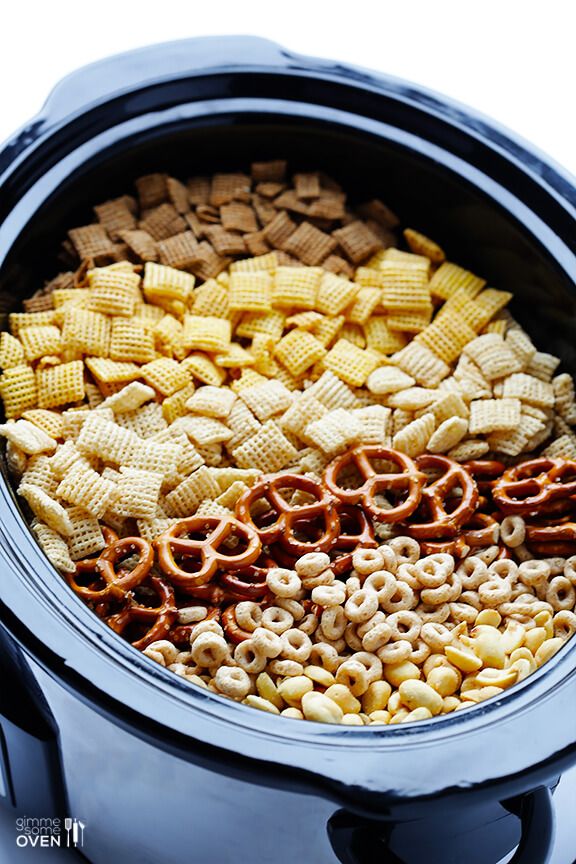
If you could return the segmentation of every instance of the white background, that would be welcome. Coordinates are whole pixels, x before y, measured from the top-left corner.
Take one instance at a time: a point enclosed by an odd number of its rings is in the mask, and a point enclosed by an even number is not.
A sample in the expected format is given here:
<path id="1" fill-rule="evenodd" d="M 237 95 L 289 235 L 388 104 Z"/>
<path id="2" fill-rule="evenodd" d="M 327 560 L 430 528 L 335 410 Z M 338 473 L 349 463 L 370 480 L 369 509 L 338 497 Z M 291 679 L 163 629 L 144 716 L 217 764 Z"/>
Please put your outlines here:
<path id="1" fill-rule="evenodd" d="M 465 0 L 296 0 L 284 2 L 249 0 L 162 0 L 156 3 L 98 0 L 94 4 L 56 0 L 45 2 L 21 0 L 2 10 L 0 49 L 0 141 L 5 139 L 37 112 L 51 87 L 64 75 L 82 65 L 114 53 L 156 42 L 199 35 L 251 34 L 269 37 L 297 52 L 333 58 L 373 68 L 438 90 L 487 114 L 527 138 L 576 175 L 574 67 L 576 8 L 570 0 L 486 0 L 476 3 Z M 571 864 L 576 853 L 576 836 L 572 806 L 576 797 L 576 771 L 568 787 L 568 777 L 561 784 L 557 801 L 561 824 L 554 864 Z M 42 850 L 29 854 L 15 847 L 13 816 L 0 810 L 0 861 L 15 864 L 69 861 L 69 857 Z"/>

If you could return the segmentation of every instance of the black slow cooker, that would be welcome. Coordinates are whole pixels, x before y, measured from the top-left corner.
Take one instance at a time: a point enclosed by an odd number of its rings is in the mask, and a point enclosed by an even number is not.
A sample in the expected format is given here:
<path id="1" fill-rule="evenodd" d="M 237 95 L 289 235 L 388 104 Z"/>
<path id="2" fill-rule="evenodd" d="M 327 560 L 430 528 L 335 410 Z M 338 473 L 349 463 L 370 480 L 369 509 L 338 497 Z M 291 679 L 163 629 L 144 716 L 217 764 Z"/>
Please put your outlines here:
<path id="1" fill-rule="evenodd" d="M 474 709 L 407 726 L 338 727 L 275 717 L 197 689 L 139 653 L 105 626 L 68 588 L 35 543 L 5 475 L 0 486 L 1 792 L 18 816 L 74 820 L 84 826 L 82 853 L 92 864 L 157 864 L 302 861 L 308 864 L 421 864 L 493 864 L 517 846 L 514 864 L 547 862 L 553 842 L 553 788 L 560 774 L 576 760 L 576 640 L 566 645 L 547 665 L 506 694 Z M 252 38 L 211 38 L 178 42 L 129 53 L 86 68 L 64 80 L 51 95 L 41 114 L 7 143 L 0 154 L 0 309 L 6 314 L 59 269 L 55 251 L 68 228 L 91 219 L 91 205 L 124 192 L 136 175 L 161 169 L 180 176 L 244 167 L 256 159 L 288 158 L 293 168 L 322 168 L 342 182 L 354 201 L 381 196 L 407 224 L 436 238 L 452 258 L 515 294 L 513 311 L 541 349 L 561 355 L 567 369 L 576 373 L 576 258 L 575 254 L 576 190 L 572 179 L 534 149 L 472 112 L 415 86 L 363 70 L 292 54 L 269 42 Z"/>

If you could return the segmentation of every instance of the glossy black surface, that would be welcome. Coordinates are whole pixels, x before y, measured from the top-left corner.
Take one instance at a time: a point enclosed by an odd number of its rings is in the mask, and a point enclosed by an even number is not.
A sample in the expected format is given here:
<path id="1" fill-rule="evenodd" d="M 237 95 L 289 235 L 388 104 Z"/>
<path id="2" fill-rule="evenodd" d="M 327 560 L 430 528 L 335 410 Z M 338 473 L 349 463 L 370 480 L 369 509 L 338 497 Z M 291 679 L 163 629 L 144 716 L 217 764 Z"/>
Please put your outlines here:
<path id="1" fill-rule="evenodd" d="M 194 40 L 140 51 L 87 68 L 61 83 L 38 118 L 0 152 L 0 305 L 7 312 L 58 268 L 54 251 L 65 230 L 90 218 L 90 205 L 125 190 L 142 171 L 164 169 L 185 175 L 245 166 L 253 159 L 287 156 L 295 168 L 322 167 L 342 181 L 355 199 L 379 194 L 411 225 L 436 237 L 454 258 L 516 294 L 514 311 L 542 349 L 560 353 L 569 369 L 576 372 L 574 345 L 576 299 L 574 239 L 576 193 L 571 179 L 526 146 L 470 112 L 402 82 L 322 61 L 297 57 L 259 39 Z M 0 485 L 0 618 L 6 631 L 21 645 L 58 728 L 69 806 L 84 806 L 99 824 L 90 859 L 99 863 L 119 843 L 127 860 L 181 861 L 186 837 L 174 833 L 164 858 L 151 858 L 155 845 L 151 827 L 142 824 L 141 858 L 126 857 L 134 820 L 123 827 L 107 808 L 111 801 L 152 813 L 162 777 L 162 801 L 183 798 L 182 819 L 192 819 L 186 789 L 199 789 L 208 802 L 193 817 L 197 834 L 217 810 L 231 820 L 233 789 L 245 822 L 253 810 L 284 811 L 286 794 L 300 823 L 311 822 L 310 836 L 323 835 L 312 861 L 335 861 L 324 825 L 336 814 L 390 819 L 388 845 L 412 856 L 425 849 L 418 831 L 399 829 L 400 821 L 424 818 L 459 855 L 456 835 L 478 831 L 478 864 L 496 860 L 518 840 L 518 822 L 498 803 L 553 780 L 563 767 L 576 760 L 576 644 L 566 646 L 553 661 L 506 696 L 475 709 L 410 727 L 343 728 L 279 719 L 197 690 L 137 653 L 102 624 L 71 593 L 40 552 L 22 518 L 7 482 Z M 227 861 L 230 834 L 217 832 L 198 860 Z M 176 818 L 162 803 L 160 821 L 166 832 Z M 284 859 L 304 852 L 278 841 Z M 251 831 L 243 840 L 245 855 L 256 841 Z M 98 765 L 98 783 L 86 782 Z"/>

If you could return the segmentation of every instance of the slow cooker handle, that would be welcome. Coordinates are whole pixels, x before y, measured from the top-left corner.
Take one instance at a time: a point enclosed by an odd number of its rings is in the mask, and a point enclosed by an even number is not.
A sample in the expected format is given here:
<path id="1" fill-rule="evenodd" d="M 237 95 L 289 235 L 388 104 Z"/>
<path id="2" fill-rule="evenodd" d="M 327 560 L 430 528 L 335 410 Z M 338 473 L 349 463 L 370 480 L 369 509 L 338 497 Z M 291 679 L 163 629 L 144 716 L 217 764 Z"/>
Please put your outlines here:
<path id="1" fill-rule="evenodd" d="M 345 810 L 341 810 L 332 816 L 328 823 L 328 835 L 333 849 L 341 864 L 420 864 L 421 857 L 417 863 L 410 855 L 410 860 L 400 857 L 393 851 L 389 849 L 388 840 L 393 833 L 393 823 L 364 818 Z M 555 834 L 555 819 L 551 788 L 540 787 L 523 796 L 520 802 L 519 814 L 521 821 L 521 839 L 514 855 L 508 864 L 547 864 L 553 849 Z"/>

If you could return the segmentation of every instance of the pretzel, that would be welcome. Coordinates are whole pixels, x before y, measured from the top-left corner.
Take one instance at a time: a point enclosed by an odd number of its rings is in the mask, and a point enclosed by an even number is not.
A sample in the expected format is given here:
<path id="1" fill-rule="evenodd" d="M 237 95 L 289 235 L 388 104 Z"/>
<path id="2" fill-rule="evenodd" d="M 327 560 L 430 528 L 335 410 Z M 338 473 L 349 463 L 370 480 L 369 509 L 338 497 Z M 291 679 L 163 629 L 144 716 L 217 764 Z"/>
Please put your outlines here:
<path id="1" fill-rule="evenodd" d="M 313 551 L 327 551 L 333 546 L 339 535 L 340 525 L 334 500 L 321 482 L 310 477 L 288 473 L 283 474 L 265 475 L 250 489 L 243 494 L 236 503 L 236 516 L 246 525 L 256 532 L 263 544 L 277 543 L 291 555 L 300 556 Z M 310 494 L 316 499 L 315 503 L 292 506 L 279 494 L 282 489 L 298 490 Z M 271 506 L 265 518 L 276 517 L 271 524 L 257 525 L 252 514 L 252 507 L 256 502 L 264 500 Z M 312 523 L 319 518 L 322 522 L 323 532 L 319 538 L 308 541 L 297 538 L 297 531 L 301 535 L 310 529 Z"/>
<path id="2" fill-rule="evenodd" d="M 351 450 L 333 460 L 325 470 L 325 482 L 330 491 L 345 504 L 361 504 L 370 516 L 378 522 L 393 523 L 406 520 L 418 507 L 426 478 L 417 468 L 415 462 L 408 456 L 395 450 L 375 445 Z M 344 489 L 337 484 L 342 470 L 353 464 L 365 481 L 361 486 L 351 489 Z M 378 506 L 375 497 L 388 491 L 396 493 L 406 492 L 405 500 L 387 509 Z M 385 460 L 393 463 L 401 470 L 397 473 L 377 473 L 370 462 L 374 459 Z"/>
<path id="3" fill-rule="evenodd" d="M 455 558 L 460 558 L 464 557 L 469 553 L 470 549 L 469 545 L 462 535 L 452 540 L 438 541 L 424 541 L 420 543 L 421 552 L 426 556 L 439 553 L 449 554 Z"/>
<path id="4" fill-rule="evenodd" d="M 107 545 L 97 558 L 86 559 L 76 562 L 76 572 L 67 575 L 68 585 L 85 601 L 96 603 L 105 603 L 112 599 L 123 599 L 127 592 L 143 582 L 149 574 L 153 565 L 154 555 L 151 545 L 141 537 L 130 537 L 119 539 L 116 533 L 104 526 L 102 530 Z M 128 555 L 138 551 L 139 555 L 139 563 L 130 571 L 117 573 L 115 567 L 120 560 Z M 78 583 L 78 578 L 82 575 L 92 575 L 95 579 L 87 586 Z"/>
<path id="5" fill-rule="evenodd" d="M 250 525 L 243 524 L 232 517 L 200 517 L 194 516 L 176 523 L 168 529 L 155 540 L 159 564 L 163 572 L 179 587 L 187 593 L 209 582 L 215 576 L 219 569 L 232 570 L 239 570 L 254 563 L 260 555 L 261 543 L 257 533 Z M 246 548 L 237 554 L 229 554 L 219 551 L 225 542 L 234 536 L 245 540 Z M 204 539 L 195 539 L 185 535 L 204 534 Z M 199 562 L 197 570 L 185 569 L 187 563 L 193 566 Z M 180 565 L 176 562 L 175 555 L 183 557 Z"/>
<path id="6" fill-rule="evenodd" d="M 542 507 L 570 497 L 576 494 L 576 461 L 541 457 L 508 468 L 493 487 L 493 500 L 504 514 L 526 514 L 542 512 Z"/>
<path id="7" fill-rule="evenodd" d="M 117 613 L 104 618 L 107 624 L 118 634 L 122 634 L 131 623 L 150 625 L 143 636 L 131 643 L 136 649 L 143 650 L 150 643 L 165 637 L 176 619 L 177 613 L 173 587 L 165 580 L 157 576 L 150 576 L 145 586 L 154 589 L 160 600 L 160 604 L 155 607 L 138 603 L 131 591 L 126 597 L 125 606 Z"/>
<path id="8" fill-rule="evenodd" d="M 495 483 L 502 475 L 505 471 L 505 465 L 501 462 L 497 460 L 479 460 L 472 460 L 462 463 L 462 466 L 474 479 L 480 492 L 484 495 L 490 494 Z"/>
<path id="9" fill-rule="evenodd" d="M 485 547 L 497 543 L 498 539 L 498 521 L 492 516 L 484 513 L 476 512 L 470 518 L 461 528 L 462 536 L 468 546 L 477 547 Z"/>
<path id="10" fill-rule="evenodd" d="M 426 454 L 416 458 L 415 462 L 418 469 L 438 469 L 442 472 L 438 478 L 432 481 L 422 490 L 421 503 L 423 515 L 432 517 L 429 521 L 413 522 L 407 526 L 407 532 L 416 539 L 455 538 L 462 526 L 470 519 L 478 503 L 478 489 L 471 475 L 458 463 L 445 456 Z M 452 492 L 459 487 L 462 491 L 462 495 L 456 507 L 448 512 L 447 504 Z"/>
<path id="11" fill-rule="evenodd" d="M 243 629 L 238 625 L 235 614 L 236 604 L 227 607 L 222 614 L 222 626 L 226 634 L 231 641 L 237 644 L 252 638 L 252 633 Z"/>
<path id="12" fill-rule="evenodd" d="M 566 521 L 556 522 L 548 522 L 539 525 L 535 524 L 526 524 L 526 538 L 527 542 L 549 543 L 566 542 L 576 542 L 576 522 Z"/>
<path id="13" fill-rule="evenodd" d="M 372 548 L 377 547 L 378 543 L 375 538 L 373 524 L 362 508 L 352 505 L 341 504 L 336 507 L 340 521 L 340 534 L 334 546 L 334 550 L 354 550 L 359 546 L 363 548 Z"/>

